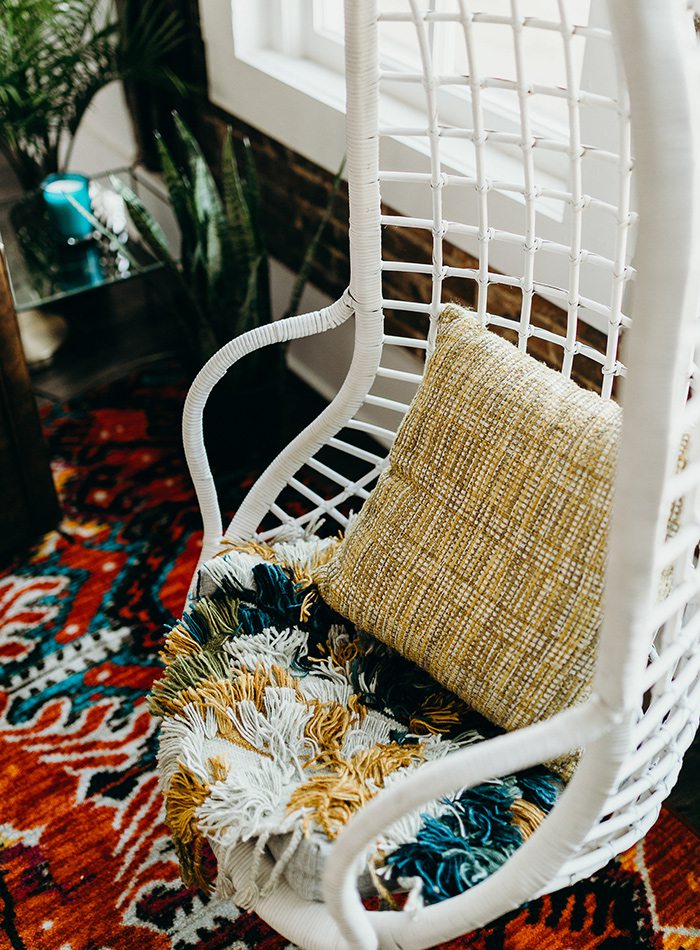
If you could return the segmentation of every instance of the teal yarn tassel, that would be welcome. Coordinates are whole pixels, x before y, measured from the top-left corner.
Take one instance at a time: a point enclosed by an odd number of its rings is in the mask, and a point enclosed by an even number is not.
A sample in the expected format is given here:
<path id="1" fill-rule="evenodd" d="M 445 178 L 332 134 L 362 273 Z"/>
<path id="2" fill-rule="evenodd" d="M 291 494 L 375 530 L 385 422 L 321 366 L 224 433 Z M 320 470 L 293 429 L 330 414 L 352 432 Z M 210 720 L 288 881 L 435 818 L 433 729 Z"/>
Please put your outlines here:
<path id="1" fill-rule="evenodd" d="M 513 785 L 483 784 L 467 791 L 450 804 L 450 810 L 439 817 L 425 815 L 415 841 L 403 844 L 386 858 L 394 879 L 417 877 L 423 881 L 423 899 L 429 905 L 461 893 L 478 883 L 499 868 L 522 843 L 523 837 L 518 828 L 511 824 L 510 806 L 517 796 L 517 787 Z"/>
<path id="2" fill-rule="evenodd" d="M 536 767 L 525 772 L 518 776 L 517 781 L 523 799 L 535 805 L 546 813 L 550 812 L 562 791 L 563 783 L 554 775 L 542 767 Z"/>

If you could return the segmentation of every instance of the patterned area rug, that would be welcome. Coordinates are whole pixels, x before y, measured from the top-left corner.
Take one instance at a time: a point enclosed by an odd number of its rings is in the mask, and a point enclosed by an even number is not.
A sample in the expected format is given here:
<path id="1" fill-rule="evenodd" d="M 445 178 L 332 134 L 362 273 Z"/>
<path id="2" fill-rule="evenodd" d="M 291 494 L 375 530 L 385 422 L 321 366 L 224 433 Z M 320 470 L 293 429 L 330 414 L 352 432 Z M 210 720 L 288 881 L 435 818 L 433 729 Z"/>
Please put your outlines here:
<path id="1" fill-rule="evenodd" d="M 199 521 L 179 445 L 179 420 L 184 390 L 166 366 L 127 379 L 66 406 L 52 408 L 43 416 L 65 515 L 63 523 L 0 576 L 0 777 L 0 950 L 225 950 L 278 950 L 291 946 L 253 914 L 240 913 L 229 903 L 208 899 L 181 884 L 176 857 L 165 827 L 154 765 L 156 724 L 147 713 L 145 697 L 159 669 L 158 652 L 165 628 L 180 611 L 199 544 Z M 589 880 L 532 904 L 481 931 L 449 943 L 450 950 L 523 950 L 527 948 L 700 950 L 700 876 L 697 838 L 666 810 L 645 841 Z M 238 472 L 228 486 L 232 505 L 250 483 L 254 473 Z"/>

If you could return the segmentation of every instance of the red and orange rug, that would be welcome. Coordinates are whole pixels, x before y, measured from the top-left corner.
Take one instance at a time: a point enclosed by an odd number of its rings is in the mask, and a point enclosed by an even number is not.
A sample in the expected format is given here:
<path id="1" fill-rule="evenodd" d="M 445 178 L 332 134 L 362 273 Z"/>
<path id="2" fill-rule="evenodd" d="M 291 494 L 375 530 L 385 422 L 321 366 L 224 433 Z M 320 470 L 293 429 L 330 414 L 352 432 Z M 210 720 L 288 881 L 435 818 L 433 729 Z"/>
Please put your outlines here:
<path id="1" fill-rule="evenodd" d="M 280 950 L 290 945 L 256 917 L 182 887 L 163 817 L 154 764 L 156 724 L 147 713 L 145 696 L 159 668 L 158 651 L 165 626 L 179 613 L 197 554 L 200 524 L 179 445 L 179 420 L 184 388 L 172 382 L 172 369 L 165 367 L 131 377 L 69 405 L 51 408 L 43 417 L 64 510 L 63 524 L 0 576 L 0 914 L 0 950 Z M 700 950 L 700 873 L 697 837 L 666 810 L 646 840 L 590 880 L 536 902 L 479 932 L 449 943 L 450 950 L 650 949 Z M 253 473 L 240 472 L 229 486 L 232 505 L 249 484 Z"/>

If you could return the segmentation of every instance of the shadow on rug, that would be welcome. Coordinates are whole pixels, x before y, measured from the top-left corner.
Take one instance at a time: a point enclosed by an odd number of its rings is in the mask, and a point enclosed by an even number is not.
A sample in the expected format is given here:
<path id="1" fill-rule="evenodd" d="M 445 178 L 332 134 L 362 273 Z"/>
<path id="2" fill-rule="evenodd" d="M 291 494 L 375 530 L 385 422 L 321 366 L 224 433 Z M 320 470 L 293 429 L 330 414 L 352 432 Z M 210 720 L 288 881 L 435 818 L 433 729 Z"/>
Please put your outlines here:
<path id="1" fill-rule="evenodd" d="M 221 950 L 225 948 L 275 950 L 291 946 L 253 914 L 241 914 L 229 903 L 208 899 L 181 885 L 175 854 L 166 830 L 155 770 L 155 722 L 146 711 L 146 695 L 159 669 L 158 651 L 166 628 L 180 612 L 198 551 L 200 522 L 178 441 L 184 385 L 172 383 L 172 370 L 164 366 L 130 377 L 68 405 L 50 408 L 43 416 L 65 517 L 58 531 L 52 532 L 0 577 L 0 657 L 3 669 L 0 685 L 0 915 L 0 949 L 53 950 Z M 697 837 L 666 810 L 644 841 L 589 880 L 536 902 L 480 931 L 447 944 L 450 950 L 524 950 L 528 948 L 700 950 L 700 873 L 697 869 Z M 228 484 L 230 503 L 235 505 L 256 474 L 239 470 Z"/>

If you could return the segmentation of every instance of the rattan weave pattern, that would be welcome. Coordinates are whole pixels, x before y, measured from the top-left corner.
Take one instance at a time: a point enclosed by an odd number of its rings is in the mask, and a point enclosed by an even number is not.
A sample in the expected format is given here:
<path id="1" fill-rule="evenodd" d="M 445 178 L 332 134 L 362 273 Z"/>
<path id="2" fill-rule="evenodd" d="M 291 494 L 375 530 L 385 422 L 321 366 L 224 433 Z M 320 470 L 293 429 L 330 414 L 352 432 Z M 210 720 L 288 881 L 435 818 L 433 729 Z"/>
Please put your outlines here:
<path id="1" fill-rule="evenodd" d="M 422 386 L 399 431 L 388 466 L 334 560 L 321 571 L 321 594 L 336 610 L 413 661 L 495 723 L 510 730 L 539 721 L 583 700 L 590 692 L 601 609 L 609 516 L 621 418 L 619 406 L 588 392 L 481 327 L 475 315 L 451 306 L 441 316 L 436 346 Z"/>
<path id="2" fill-rule="evenodd" d="M 480 323 L 516 334 L 521 352 L 540 342 L 561 350 L 565 378 L 581 360 L 600 366 L 602 396 L 623 400 L 624 417 L 610 530 L 605 605 L 591 699 L 532 726 L 506 733 L 417 768 L 396 786 L 383 788 L 350 822 L 331 848 L 324 876 L 324 905 L 300 901 L 282 883 L 256 910 L 294 944 L 313 950 L 376 950 L 380 947 L 428 948 L 483 925 L 521 904 L 586 877 L 641 839 L 655 820 L 697 728 L 700 693 L 698 528 L 700 377 L 698 318 L 699 111 L 700 62 L 690 0 L 611 0 L 591 5 L 591 17 L 582 21 L 570 0 L 548 3 L 546 16 L 531 16 L 523 0 L 497 5 L 451 0 L 447 11 L 432 0 L 345 0 L 345 20 L 350 279 L 346 294 L 328 307 L 256 328 L 229 343 L 200 371 L 188 395 L 183 418 L 184 446 L 205 523 L 200 563 L 215 555 L 223 531 L 228 541 L 269 540 L 281 530 L 312 529 L 322 519 L 348 529 L 347 509 L 365 501 L 421 375 L 399 366 L 398 353 L 405 346 L 431 354 L 439 311 L 460 278 L 471 286 Z M 388 826 L 427 801 L 568 753 L 579 746 L 585 750 L 571 783 L 550 815 L 504 866 L 465 894 L 417 913 L 372 912 L 363 907 L 355 886 L 356 864 Z M 263 346 L 322 333 L 353 318 L 355 343 L 348 375 L 327 409 L 285 448 L 251 488 L 227 528 L 223 523 L 202 436 L 203 409 L 213 387 L 243 356 Z M 503 78 L 482 54 L 481 36 L 494 27 L 512 44 L 516 69 L 506 90 L 519 118 L 488 110 L 492 90 L 504 90 Z M 533 77 L 529 38 L 541 30 L 561 40 L 567 81 L 543 88 Z M 417 45 L 420 63 L 406 76 L 382 60 L 382 23 L 402 23 Z M 399 127 L 380 120 L 382 102 L 405 80 L 423 90 L 423 108 Z M 431 234 L 433 254 L 398 261 L 381 235 L 392 228 Z M 569 121 L 552 134 L 534 124 L 539 95 L 565 99 Z M 443 25 L 467 53 L 459 74 L 443 76 L 437 41 Z M 566 334 L 541 326 L 531 304 L 537 294 L 566 309 Z M 442 86 L 469 87 L 462 118 L 441 114 Z M 407 313 L 421 337 L 392 335 L 383 327 L 386 311 Z M 520 308 L 504 318 L 491 298 L 503 285 L 521 296 Z M 596 52 L 595 68 L 578 76 L 571 49 L 582 41 Z M 455 243 L 478 259 L 478 267 L 456 266 L 441 253 L 444 242 Z M 579 326 L 593 314 L 608 338 L 605 347 L 584 342 Z M 262 858 L 248 842 L 235 855 L 238 881 Z M 506 231 L 500 208 L 512 195 L 525 217 Z M 330 478 L 322 495 L 306 487 L 307 468 Z M 385 273 L 410 275 L 398 295 L 382 280 Z M 429 275 L 431 294 L 414 294 L 410 276 Z M 687 464 L 679 472 L 678 447 L 683 433 L 691 433 Z M 553 187 L 540 157 L 562 168 L 561 184 Z M 668 513 L 675 501 L 682 502 L 676 533 L 668 530 Z M 588 224 L 605 215 L 599 243 Z M 412 193 L 410 202 L 393 201 L 393 188 Z M 408 139 L 418 145 L 414 153 L 392 150 Z M 361 435 L 375 437 L 378 447 L 356 444 Z M 512 172 L 500 166 L 506 150 L 514 160 Z M 462 194 L 452 213 L 449 195 Z M 382 213 L 382 200 L 398 213 Z"/>

